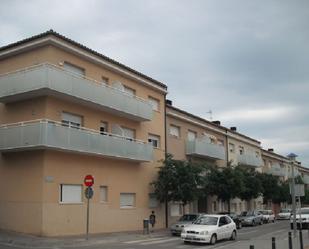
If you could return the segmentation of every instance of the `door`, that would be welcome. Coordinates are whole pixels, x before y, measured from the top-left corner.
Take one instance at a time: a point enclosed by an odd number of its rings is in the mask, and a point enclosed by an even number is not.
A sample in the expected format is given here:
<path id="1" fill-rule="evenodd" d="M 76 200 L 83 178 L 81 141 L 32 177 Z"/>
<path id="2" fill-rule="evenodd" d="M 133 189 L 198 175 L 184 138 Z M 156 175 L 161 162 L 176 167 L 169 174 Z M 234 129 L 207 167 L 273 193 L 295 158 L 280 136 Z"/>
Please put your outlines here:
<path id="1" fill-rule="evenodd" d="M 226 231 L 225 235 L 225 238 L 229 239 L 231 236 L 234 229 L 233 222 L 232 224 L 232 219 L 229 217 L 227 216 L 225 217 L 226 221 L 227 225 L 226 223 L 226 228 L 225 233 Z"/>
<path id="2" fill-rule="evenodd" d="M 219 220 L 218 231 L 218 240 L 221 240 L 226 238 L 226 236 L 227 230 L 226 232 L 227 226 L 226 228 L 227 224 L 226 220 L 224 216 L 222 216 L 222 218 L 221 216 Z"/>

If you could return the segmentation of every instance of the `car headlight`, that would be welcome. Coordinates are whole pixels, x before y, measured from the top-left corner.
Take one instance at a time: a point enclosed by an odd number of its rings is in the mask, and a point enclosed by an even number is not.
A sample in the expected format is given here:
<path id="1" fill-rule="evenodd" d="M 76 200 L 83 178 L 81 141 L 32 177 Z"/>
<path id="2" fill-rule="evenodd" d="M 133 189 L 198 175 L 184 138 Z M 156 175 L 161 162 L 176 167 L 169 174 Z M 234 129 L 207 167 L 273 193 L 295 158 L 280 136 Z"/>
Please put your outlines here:
<path id="1" fill-rule="evenodd" d="M 203 231 L 198 234 L 202 235 L 208 235 L 209 232 L 207 231 Z"/>

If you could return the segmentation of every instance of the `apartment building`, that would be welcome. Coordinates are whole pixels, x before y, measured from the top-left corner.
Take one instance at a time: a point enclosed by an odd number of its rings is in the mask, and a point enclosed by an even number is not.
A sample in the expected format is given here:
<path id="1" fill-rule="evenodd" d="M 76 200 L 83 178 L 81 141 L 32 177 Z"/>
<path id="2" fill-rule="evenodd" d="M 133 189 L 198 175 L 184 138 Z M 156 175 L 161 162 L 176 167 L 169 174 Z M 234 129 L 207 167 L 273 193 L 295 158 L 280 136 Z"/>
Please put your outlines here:
<path id="1" fill-rule="evenodd" d="M 229 163 L 234 166 L 240 164 L 261 171 L 262 163 L 260 142 L 237 132 L 236 127 L 227 128 L 222 126 L 219 121 L 209 121 L 182 110 L 173 106 L 171 101 L 167 101 L 166 110 L 167 148 L 167 152 L 173 155 L 175 159 L 184 160 L 197 160 L 220 167 L 224 167 Z M 191 212 L 209 212 L 213 213 L 227 211 L 228 207 L 227 203 L 218 201 L 216 197 L 208 197 L 207 199 L 199 200 L 188 207 Z M 252 208 L 262 208 L 262 202 L 261 197 L 248 203 L 239 199 L 233 199 L 231 202 L 231 211 L 238 212 Z M 172 220 L 182 214 L 179 204 L 175 203 L 170 205 L 170 215 Z"/>
<path id="2" fill-rule="evenodd" d="M 157 228 L 164 228 L 164 211 L 154 198 L 150 184 L 155 179 L 160 160 L 165 156 L 165 96 L 168 90 L 164 84 L 92 50 L 51 30 L 4 47 L 0 48 L 0 186 L 2 190 L 0 198 L 0 228 L 15 231 L 47 236 L 77 234 L 84 234 L 86 225 L 86 205 L 83 182 L 84 176 L 90 174 L 95 177 L 94 196 L 90 203 L 90 233 L 95 233 L 136 230 L 142 229 L 142 221 L 153 209 L 157 215 Z"/>

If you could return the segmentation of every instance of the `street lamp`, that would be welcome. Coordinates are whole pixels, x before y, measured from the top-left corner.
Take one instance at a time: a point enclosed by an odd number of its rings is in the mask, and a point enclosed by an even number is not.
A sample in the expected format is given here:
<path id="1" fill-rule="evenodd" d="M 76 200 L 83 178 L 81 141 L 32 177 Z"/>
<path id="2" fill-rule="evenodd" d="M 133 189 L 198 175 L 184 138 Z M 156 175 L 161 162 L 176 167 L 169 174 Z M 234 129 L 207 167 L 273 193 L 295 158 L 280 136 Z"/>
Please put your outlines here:
<path id="1" fill-rule="evenodd" d="M 296 228 L 297 230 L 296 223 L 296 207 L 295 190 L 295 182 L 294 167 L 294 163 L 296 160 L 297 155 L 293 153 L 290 153 L 290 154 L 286 156 L 289 158 L 291 166 L 292 172 L 292 181 L 291 188 L 292 204 L 293 222 L 293 233 L 295 238 L 297 234 Z"/>

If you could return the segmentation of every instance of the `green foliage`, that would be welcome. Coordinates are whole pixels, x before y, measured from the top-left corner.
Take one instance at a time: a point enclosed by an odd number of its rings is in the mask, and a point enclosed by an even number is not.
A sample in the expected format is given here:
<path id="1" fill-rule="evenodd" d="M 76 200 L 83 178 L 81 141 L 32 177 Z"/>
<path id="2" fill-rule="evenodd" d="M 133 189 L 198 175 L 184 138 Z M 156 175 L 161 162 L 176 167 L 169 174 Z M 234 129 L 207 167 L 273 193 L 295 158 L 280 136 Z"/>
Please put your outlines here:
<path id="1" fill-rule="evenodd" d="M 264 173 L 260 173 L 262 174 L 259 174 L 259 179 L 261 183 L 262 187 L 262 193 L 261 191 L 265 204 L 267 201 L 271 201 L 275 199 L 279 199 L 281 194 L 280 191 L 279 178 L 275 176 L 268 174 Z"/>

